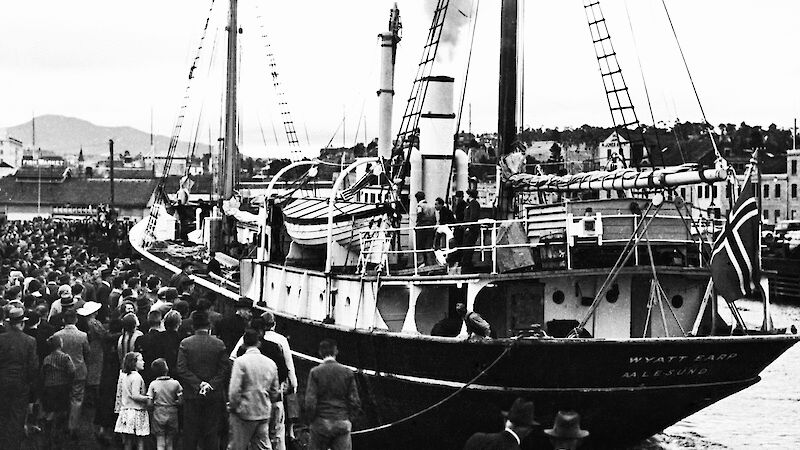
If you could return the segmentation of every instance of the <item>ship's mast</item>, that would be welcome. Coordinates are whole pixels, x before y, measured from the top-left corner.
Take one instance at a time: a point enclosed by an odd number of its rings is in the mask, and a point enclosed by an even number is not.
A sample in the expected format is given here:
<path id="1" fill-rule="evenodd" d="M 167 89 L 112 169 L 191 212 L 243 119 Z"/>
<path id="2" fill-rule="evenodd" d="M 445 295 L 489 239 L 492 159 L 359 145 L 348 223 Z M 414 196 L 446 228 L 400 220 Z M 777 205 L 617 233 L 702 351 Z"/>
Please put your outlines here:
<path id="1" fill-rule="evenodd" d="M 223 163 L 221 169 L 222 178 L 221 183 L 221 199 L 226 200 L 232 197 L 236 181 L 238 161 L 238 153 L 236 144 L 237 128 L 236 114 L 237 108 L 237 95 L 236 91 L 237 73 L 237 36 L 239 31 L 237 21 L 237 0 L 230 0 L 230 10 L 228 28 L 227 76 L 226 81 L 226 121 L 223 150 Z"/>
<path id="2" fill-rule="evenodd" d="M 496 153 L 498 160 L 512 151 L 513 144 L 516 138 L 517 64 L 517 34 L 518 12 L 517 0 L 503 0 L 501 8 L 501 40 L 499 78 L 498 127 L 498 148 Z M 498 187 L 496 218 L 501 219 L 508 218 L 512 213 L 511 189 L 503 184 L 498 167 L 497 179 Z"/>

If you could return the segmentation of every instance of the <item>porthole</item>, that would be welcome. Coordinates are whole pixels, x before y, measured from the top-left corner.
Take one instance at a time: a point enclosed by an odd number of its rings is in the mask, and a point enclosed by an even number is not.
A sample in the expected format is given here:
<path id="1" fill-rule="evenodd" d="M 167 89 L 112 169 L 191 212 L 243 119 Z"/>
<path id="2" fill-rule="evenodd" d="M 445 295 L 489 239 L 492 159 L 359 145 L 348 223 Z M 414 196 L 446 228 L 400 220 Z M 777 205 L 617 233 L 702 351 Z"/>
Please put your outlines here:
<path id="1" fill-rule="evenodd" d="M 565 296 L 564 292 L 560 290 L 556 290 L 552 295 L 552 299 L 555 304 L 561 304 L 565 301 Z"/>
<path id="2" fill-rule="evenodd" d="M 610 303 L 614 303 L 618 300 L 619 296 L 619 288 L 618 284 L 615 283 L 609 290 L 606 294 L 606 300 Z"/>
<path id="3" fill-rule="evenodd" d="M 682 296 L 680 295 L 676 295 L 672 297 L 671 302 L 672 306 L 675 308 L 679 308 L 684 304 L 684 300 Z"/>

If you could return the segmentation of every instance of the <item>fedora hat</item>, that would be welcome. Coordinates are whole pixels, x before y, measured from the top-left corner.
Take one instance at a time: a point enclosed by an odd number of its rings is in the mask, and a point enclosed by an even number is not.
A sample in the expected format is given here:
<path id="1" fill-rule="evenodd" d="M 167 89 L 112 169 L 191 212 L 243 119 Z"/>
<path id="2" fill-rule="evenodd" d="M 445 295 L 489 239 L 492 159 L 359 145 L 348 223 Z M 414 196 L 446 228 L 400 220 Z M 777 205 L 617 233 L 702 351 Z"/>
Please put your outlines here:
<path id="1" fill-rule="evenodd" d="M 235 308 L 252 308 L 253 304 L 252 300 L 246 297 L 239 297 L 235 302 Z"/>
<path id="2" fill-rule="evenodd" d="M 28 319 L 25 314 L 25 310 L 21 308 L 12 308 L 8 313 L 6 320 L 12 323 L 18 323 L 27 321 Z"/>
<path id="3" fill-rule="evenodd" d="M 559 411 L 557 415 L 552 429 L 548 429 L 544 430 L 544 433 L 552 437 L 568 439 L 581 439 L 586 437 L 590 434 L 589 431 L 582 430 L 580 426 L 580 415 L 574 411 Z"/>
<path id="4" fill-rule="evenodd" d="M 526 400 L 520 397 L 518 397 L 513 403 L 509 411 L 504 411 L 503 414 L 507 420 L 518 426 L 529 426 L 540 425 L 534 418 L 534 405 L 533 401 Z"/>
<path id="5" fill-rule="evenodd" d="M 96 312 L 100 309 L 102 305 L 99 302 L 90 301 L 85 303 L 82 307 L 77 310 L 77 314 L 83 316 L 88 316 Z"/>
<path id="6" fill-rule="evenodd" d="M 73 296 L 72 289 L 68 284 L 64 284 L 59 287 L 58 292 L 58 296 L 62 299 L 66 298 L 71 297 Z"/>

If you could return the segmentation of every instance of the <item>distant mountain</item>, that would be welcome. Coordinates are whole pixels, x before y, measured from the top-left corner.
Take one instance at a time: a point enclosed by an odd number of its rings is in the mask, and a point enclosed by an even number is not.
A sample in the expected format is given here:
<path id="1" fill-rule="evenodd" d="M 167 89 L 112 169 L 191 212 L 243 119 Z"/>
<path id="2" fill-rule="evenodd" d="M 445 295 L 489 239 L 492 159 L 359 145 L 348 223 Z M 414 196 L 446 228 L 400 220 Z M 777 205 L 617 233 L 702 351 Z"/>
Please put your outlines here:
<path id="1" fill-rule="evenodd" d="M 133 155 L 140 153 L 147 155 L 150 151 L 150 134 L 130 127 L 110 127 L 100 126 L 81 119 L 56 115 L 43 115 L 35 118 L 36 132 L 36 147 L 41 149 L 64 157 L 77 155 L 82 146 L 86 160 L 95 160 L 108 157 L 108 140 L 113 138 L 115 153 L 119 154 L 127 150 Z M 32 140 L 32 121 L 6 128 L 8 135 L 22 141 L 24 149 L 30 147 Z M 165 154 L 169 145 L 170 137 L 157 135 L 153 137 L 157 154 Z M 187 143 L 181 143 L 177 151 L 177 155 L 186 155 Z"/>

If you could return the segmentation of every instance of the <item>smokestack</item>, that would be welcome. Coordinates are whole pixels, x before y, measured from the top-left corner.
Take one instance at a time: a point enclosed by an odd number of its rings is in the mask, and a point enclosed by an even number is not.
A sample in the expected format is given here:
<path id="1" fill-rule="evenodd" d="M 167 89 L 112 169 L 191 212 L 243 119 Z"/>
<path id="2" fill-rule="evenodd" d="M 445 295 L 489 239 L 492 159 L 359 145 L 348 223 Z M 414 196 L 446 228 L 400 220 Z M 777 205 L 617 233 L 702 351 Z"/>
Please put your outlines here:
<path id="1" fill-rule="evenodd" d="M 380 82 L 378 91 L 379 119 L 378 156 L 387 160 L 391 158 L 392 148 L 392 116 L 394 89 L 394 72 L 397 44 L 400 40 L 399 34 L 400 24 L 399 10 L 395 2 L 394 8 L 390 11 L 389 30 L 385 33 L 379 34 L 381 50 Z"/>
<path id="2" fill-rule="evenodd" d="M 425 99 L 419 121 L 420 157 L 418 174 L 411 173 L 411 211 L 416 211 L 416 201 L 413 196 L 416 192 L 421 191 L 425 193 L 427 201 L 432 204 L 437 197 L 448 198 L 448 181 L 452 175 L 452 167 L 453 143 L 455 128 L 455 114 L 453 110 L 453 97 L 454 79 L 446 76 L 432 76 L 427 78 L 428 85 Z M 412 172 L 415 170 L 412 160 Z"/>

